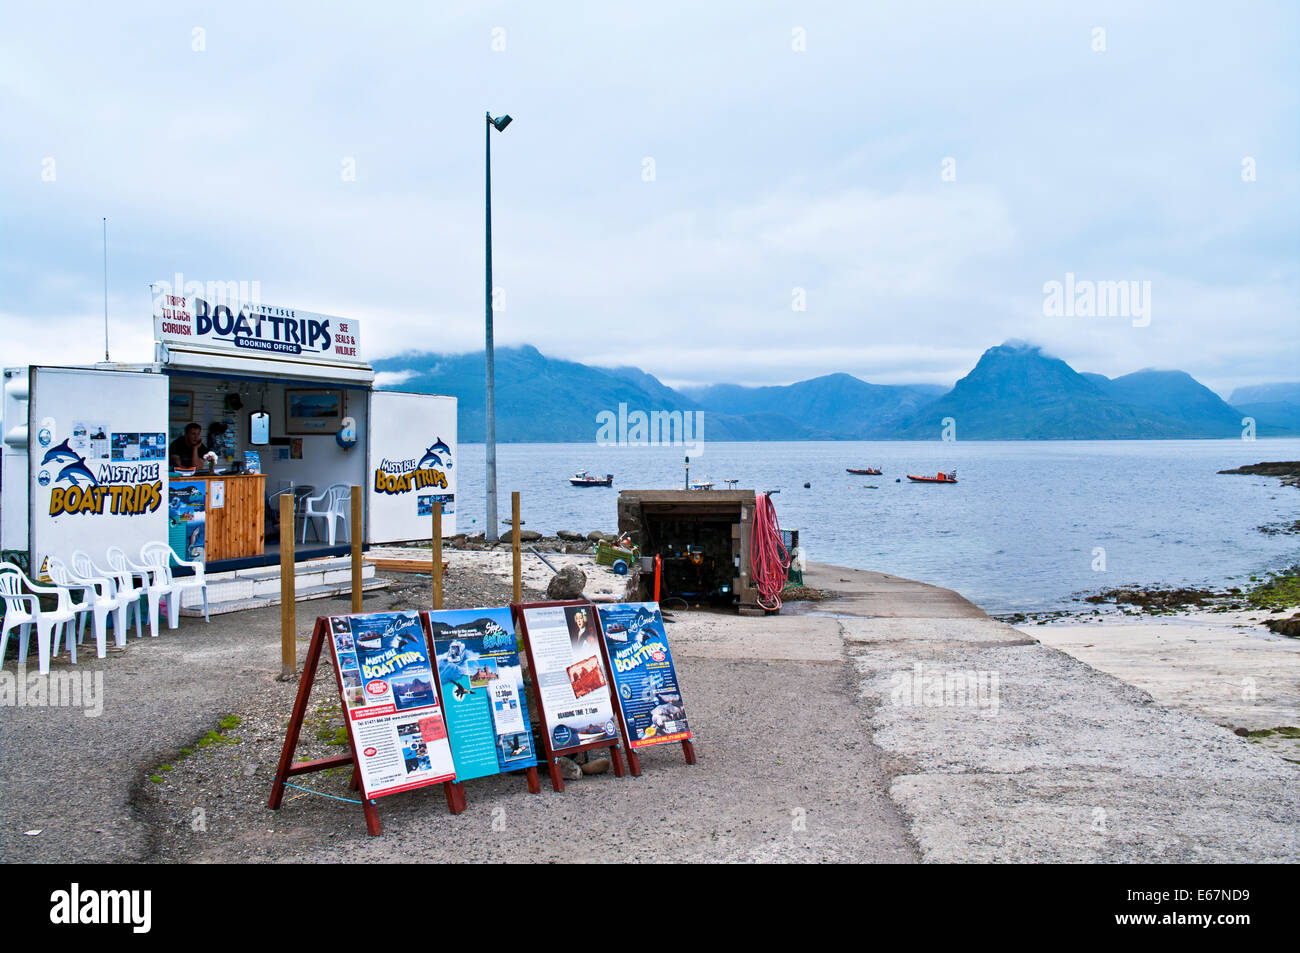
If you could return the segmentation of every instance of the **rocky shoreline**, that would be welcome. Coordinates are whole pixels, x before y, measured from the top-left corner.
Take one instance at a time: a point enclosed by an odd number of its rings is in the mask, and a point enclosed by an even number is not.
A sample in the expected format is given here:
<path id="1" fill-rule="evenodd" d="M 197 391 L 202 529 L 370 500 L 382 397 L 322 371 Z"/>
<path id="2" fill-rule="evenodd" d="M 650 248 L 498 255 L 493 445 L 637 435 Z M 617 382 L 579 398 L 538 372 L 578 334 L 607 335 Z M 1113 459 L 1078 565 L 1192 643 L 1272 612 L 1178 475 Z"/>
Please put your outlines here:
<path id="1" fill-rule="evenodd" d="M 1142 617 L 1175 616 L 1196 613 L 1222 614 L 1251 611 L 1272 616 L 1258 622 L 1274 633 L 1300 639 L 1300 602 L 1300 564 L 1264 577 L 1252 577 L 1252 586 L 1247 589 L 1236 586 L 1221 589 L 1149 586 L 1127 586 L 1080 594 L 1074 598 L 1095 608 L 1007 613 L 992 617 L 1013 625 L 1035 624 L 1044 625 L 1056 621 L 1089 621 L 1118 616 Z"/>
<path id="2" fill-rule="evenodd" d="M 1219 470 L 1218 474 L 1255 475 L 1273 476 L 1280 477 L 1281 484 L 1300 488 L 1300 461 L 1282 461 L 1280 462 L 1262 462 L 1231 469 Z"/>
<path id="3" fill-rule="evenodd" d="M 619 540 L 616 534 L 595 530 L 584 534 L 569 530 L 560 530 L 550 536 L 533 530 L 521 529 L 520 534 L 521 545 L 535 547 L 538 551 L 577 555 L 589 555 L 594 553 L 597 545 L 601 542 L 615 546 Z M 499 540 L 489 543 L 484 532 L 470 534 L 460 533 L 444 538 L 443 543 L 445 548 L 467 551 L 483 551 L 497 549 L 510 549 L 512 545 L 512 527 L 508 525 L 502 527 Z M 410 543 L 413 548 L 427 548 L 427 543 Z"/>

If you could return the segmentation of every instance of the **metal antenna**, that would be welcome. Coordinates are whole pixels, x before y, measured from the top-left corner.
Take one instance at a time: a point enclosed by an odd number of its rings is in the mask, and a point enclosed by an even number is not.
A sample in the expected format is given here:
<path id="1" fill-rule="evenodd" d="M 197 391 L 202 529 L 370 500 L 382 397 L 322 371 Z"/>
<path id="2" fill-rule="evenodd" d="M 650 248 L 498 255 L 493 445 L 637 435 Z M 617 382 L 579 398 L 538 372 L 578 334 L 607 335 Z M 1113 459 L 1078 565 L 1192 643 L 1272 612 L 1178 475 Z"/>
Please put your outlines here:
<path id="1" fill-rule="evenodd" d="M 102 218 L 103 230 L 103 264 L 104 286 L 104 323 L 105 345 L 105 363 L 109 362 L 108 302 L 107 265 L 106 216 Z"/>

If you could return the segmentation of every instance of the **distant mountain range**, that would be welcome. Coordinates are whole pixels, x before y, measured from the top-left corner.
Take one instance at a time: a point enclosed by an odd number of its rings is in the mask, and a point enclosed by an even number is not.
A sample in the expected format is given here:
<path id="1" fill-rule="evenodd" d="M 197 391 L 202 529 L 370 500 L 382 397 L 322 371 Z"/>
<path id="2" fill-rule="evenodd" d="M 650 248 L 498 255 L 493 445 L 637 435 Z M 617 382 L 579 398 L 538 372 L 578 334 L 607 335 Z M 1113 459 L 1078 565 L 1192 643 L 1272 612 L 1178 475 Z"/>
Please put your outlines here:
<path id="1" fill-rule="evenodd" d="M 1258 424 L 1300 432 L 1300 383 L 1277 383 L 1236 388 L 1230 396 L 1229 403 L 1244 414 L 1255 418 Z"/>
<path id="2" fill-rule="evenodd" d="M 1243 417 L 1254 417 L 1259 437 L 1300 434 L 1300 383 L 1239 388 L 1227 403 L 1183 371 L 1143 370 L 1117 378 L 1078 372 L 1032 345 L 1010 342 L 986 350 L 974 368 L 950 390 L 928 385 L 875 385 L 842 372 L 782 386 L 753 387 L 725 384 L 676 390 L 636 367 L 600 368 L 547 357 L 531 346 L 496 349 L 497 440 L 501 442 L 591 442 L 597 433 L 597 415 L 626 405 L 628 411 L 705 411 L 704 439 L 717 441 L 939 439 L 950 417 L 958 440 L 1215 438 L 1240 436 Z M 409 353 L 374 362 L 383 387 L 458 397 L 460 437 L 465 443 L 484 440 L 484 354 Z"/>

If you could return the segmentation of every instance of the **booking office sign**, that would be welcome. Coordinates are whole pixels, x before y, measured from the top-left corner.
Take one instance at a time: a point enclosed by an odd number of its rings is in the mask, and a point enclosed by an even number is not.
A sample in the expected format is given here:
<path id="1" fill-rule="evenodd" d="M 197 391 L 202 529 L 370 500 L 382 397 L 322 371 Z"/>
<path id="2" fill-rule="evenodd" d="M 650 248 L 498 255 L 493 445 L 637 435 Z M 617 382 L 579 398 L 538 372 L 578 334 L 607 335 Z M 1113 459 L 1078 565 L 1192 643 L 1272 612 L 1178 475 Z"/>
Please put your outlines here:
<path id="1" fill-rule="evenodd" d="M 598 607 L 618 701 L 628 733 L 629 745 L 634 749 L 660 744 L 689 741 L 692 737 L 658 605 L 652 602 L 602 605 Z"/>

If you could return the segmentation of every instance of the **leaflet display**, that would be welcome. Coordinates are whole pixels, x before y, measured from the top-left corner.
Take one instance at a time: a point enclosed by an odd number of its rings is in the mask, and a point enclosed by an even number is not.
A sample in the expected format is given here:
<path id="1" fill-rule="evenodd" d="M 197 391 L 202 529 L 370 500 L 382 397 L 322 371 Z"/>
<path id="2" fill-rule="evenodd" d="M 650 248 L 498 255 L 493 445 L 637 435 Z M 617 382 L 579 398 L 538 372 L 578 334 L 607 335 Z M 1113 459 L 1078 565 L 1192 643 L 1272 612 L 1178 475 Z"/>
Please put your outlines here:
<path id="1" fill-rule="evenodd" d="M 343 699 L 347 726 L 356 757 L 365 798 L 373 798 L 455 779 L 455 771 L 447 730 L 439 700 L 422 622 L 416 611 L 330 617 L 328 621 L 330 642 Z"/>
<path id="2" fill-rule="evenodd" d="M 536 766 L 537 760 L 533 744 L 522 670 L 509 608 L 427 612 L 458 782 Z"/>
<path id="3" fill-rule="evenodd" d="M 617 742 L 618 734 L 608 680 L 600 646 L 594 605 L 582 604 L 520 606 L 533 669 L 533 677 L 552 752 L 559 753 L 589 745 Z"/>
<path id="4" fill-rule="evenodd" d="M 617 696 L 631 749 L 690 740 L 692 736 L 658 604 L 652 602 L 601 605 L 598 611 Z"/>

